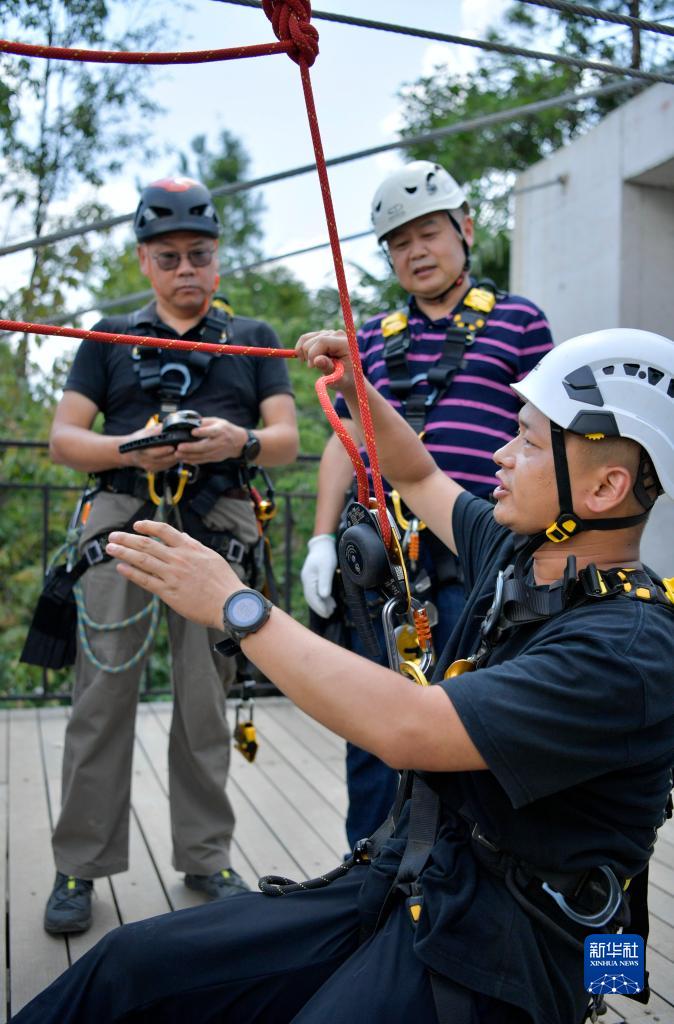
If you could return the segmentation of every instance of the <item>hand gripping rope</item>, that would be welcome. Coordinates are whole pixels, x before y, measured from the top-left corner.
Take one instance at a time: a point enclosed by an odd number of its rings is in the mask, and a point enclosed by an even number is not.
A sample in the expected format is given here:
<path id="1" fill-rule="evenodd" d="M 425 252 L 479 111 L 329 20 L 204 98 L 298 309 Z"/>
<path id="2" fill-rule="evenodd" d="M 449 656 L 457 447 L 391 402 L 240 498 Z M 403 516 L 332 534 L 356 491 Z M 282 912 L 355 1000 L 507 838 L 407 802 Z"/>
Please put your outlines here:
<path id="1" fill-rule="evenodd" d="M 333 258 L 334 266 L 353 370 L 366 448 L 370 463 L 374 494 L 382 538 L 388 549 L 392 538 L 375 444 L 374 432 L 349 298 L 338 233 L 309 72 L 318 54 L 318 30 L 310 24 L 311 6 L 309 0 L 264 0 L 263 8 L 279 41 L 275 43 L 215 50 L 178 53 L 140 53 L 81 50 L 24 44 L 0 40 L 0 51 L 36 57 L 91 62 L 136 64 L 180 64 L 210 62 L 286 52 L 299 67 Z M 213 344 L 112 334 L 0 319 L 0 329 L 55 336 L 65 336 L 104 342 L 227 354 L 295 358 L 294 351 Z M 326 387 L 342 378 L 343 368 L 337 363 L 332 375 L 322 377 L 316 383 L 316 389 L 322 408 L 349 455 L 356 472 L 359 502 L 369 507 L 370 501 L 367 473 L 357 447 L 339 422 L 328 397 Z"/>

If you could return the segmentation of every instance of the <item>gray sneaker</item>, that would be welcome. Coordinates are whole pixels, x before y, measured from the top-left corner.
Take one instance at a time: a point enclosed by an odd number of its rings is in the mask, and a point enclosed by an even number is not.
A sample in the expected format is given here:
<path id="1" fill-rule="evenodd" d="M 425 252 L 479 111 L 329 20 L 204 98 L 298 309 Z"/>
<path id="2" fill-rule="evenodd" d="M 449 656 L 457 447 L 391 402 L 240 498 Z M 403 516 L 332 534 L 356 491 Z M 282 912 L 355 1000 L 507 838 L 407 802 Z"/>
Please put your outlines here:
<path id="1" fill-rule="evenodd" d="M 53 889 L 46 906 L 44 921 L 44 929 L 51 934 L 71 934 L 84 932 L 90 927 L 92 918 L 91 905 L 93 881 L 78 878 L 57 872 Z"/>
<path id="2" fill-rule="evenodd" d="M 233 868 L 226 868 L 209 875 L 186 874 L 184 880 L 187 887 L 202 892 L 211 900 L 218 900 L 245 892 L 250 892 L 250 887 Z"/>

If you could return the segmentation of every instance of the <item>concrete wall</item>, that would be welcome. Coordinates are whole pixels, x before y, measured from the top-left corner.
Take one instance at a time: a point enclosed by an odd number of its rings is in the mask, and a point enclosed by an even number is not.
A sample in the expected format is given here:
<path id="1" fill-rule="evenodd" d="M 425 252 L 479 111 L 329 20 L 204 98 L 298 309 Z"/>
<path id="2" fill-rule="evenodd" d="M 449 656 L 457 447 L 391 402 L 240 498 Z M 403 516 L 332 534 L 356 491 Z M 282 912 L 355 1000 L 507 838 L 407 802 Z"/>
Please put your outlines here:
<path id="1" fill-rule="evenodd" d="M 674 338 L 674 86 L 662 84 L 651 87 L 612 113 L 591 131 L 527 170 L 516 180 L 510 290 L 534 299 L 546 311 L 556 341 L 610 326 L 638 327 Z M 665 575 L 674 575 L 674 503 L 661 497 L 655 507 L 644 537 L 643 556 L 646 563 Z"/>

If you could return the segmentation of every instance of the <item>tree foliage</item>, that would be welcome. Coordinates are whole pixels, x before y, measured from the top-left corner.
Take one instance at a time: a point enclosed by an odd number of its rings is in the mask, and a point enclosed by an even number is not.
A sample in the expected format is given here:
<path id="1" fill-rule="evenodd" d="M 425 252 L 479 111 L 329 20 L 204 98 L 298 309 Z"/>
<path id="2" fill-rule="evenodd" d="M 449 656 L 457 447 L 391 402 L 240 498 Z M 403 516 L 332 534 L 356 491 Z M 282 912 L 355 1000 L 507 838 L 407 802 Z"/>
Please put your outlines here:
<path id="1" fill-rule="evenodd" d="M 69 202 L 73 196 L 98 188 L 123 168 L 127 153 L 142 155 L 148 140 L 147 123 L 158 108 L 148 99 L 145 67 L 77 63 L 69 61 L 19 57 L 8 54 L 0 56 L 0 198 L 13 239 L 44 234 L 107 213 L 100 204 Z M 149 49 L 157 42 L 160 26 L 141 18 L 135 3 L 123 12 L 131 26 L 120 31 L 114 27 L 113 4 L 103 0 L 3 0 L 0 28 L 5 39 L 72 48 Z M 64 310 L 67 289 L 80 284 L 90 272 L 95 256 L 95 240 L 88 235 L 34 251 L 25 286 L 1 300 L 5 315 L 23 319 L 39 318 L 47 308 L 53 316 Z M 24 377 L 28 371 L 28 338 L 24 335 L 17 344 L 16 371 Z M 129 128 L 138 112 L 144 128 Z"/>
<path id="2" fill-rule="evenodd" d="M 441 140 L 416 144 L 408 150 L 412 158 L 438 160 L 468 187 L 472 205 L 478 211 L 476 250 L 478 270 L 506 287 L 508 278 L 510 220 L 508 198 L 516 174 L 561 147 L 644 87 L 636 81 L 629 89 L 573 105 L 552 108 L 533 116 L 456 134 Z M 401 135 L 409 136 L 601 84 L 605 77 L 582 69 L 484 51 L 473 70 L 458 75 L 450 63 L 436 67 L 434 73 L 404 87 L 401 93 L 404 125 Z M 642 33 L 639 52 L 629 28 L 518 3 L 507 10 L 502 24 L 488 32 L 487 39 L 627 66 L 637 63 L 650 69 L 673 67 L 670 38 Z M 654 19 L 665 12 L 666 0 L 650 0 L 641 4 L 599 0 L 596 6 L 611 11 Z"/>

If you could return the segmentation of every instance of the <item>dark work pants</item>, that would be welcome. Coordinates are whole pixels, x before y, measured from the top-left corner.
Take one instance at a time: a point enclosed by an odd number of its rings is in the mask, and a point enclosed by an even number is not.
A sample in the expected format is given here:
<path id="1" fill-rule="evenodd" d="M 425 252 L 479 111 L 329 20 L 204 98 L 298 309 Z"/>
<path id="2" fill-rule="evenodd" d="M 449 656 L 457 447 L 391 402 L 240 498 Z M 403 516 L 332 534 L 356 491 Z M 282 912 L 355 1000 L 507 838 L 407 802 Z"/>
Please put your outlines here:
<path id="1" fill-rule="evenodd" d="M 428 972 L 412 951 L 413 927 L 403 903 L 399 903 L 376 934 L 359 947 L 357 897 L 366 868 L 356 868 L 326 888 L 277 898 L 249 893 L 125 926 L 110 933 L 13 1018 L 14 1024 L 253 1024 L 358 1024 L 406 1024 L 410 1021 L 433 1024 L 436 1018 Z M 471 1024 L 514 1024 L 523 1020 L 518 1011 L 471 993 Z"/>
<path id="2" fill-rule="evenodd" d="M 369 837 L 385 819 L 394 801 L 399 777 L 396 771 L 367 751 L 347 742 L 346 757 L 347 788 L 349 800 L 346 823 L 347 838 L 351 850 L 358 840 Z M 434 588 L 428 596 L 438 609 L 438 622 L 433 632 L 436 653 L 440 654 L 465 605 L 465 593 L 462 584 L 450 584 L 444 587 Z M 351 630 L 350 649 L 365 656 L 361 641 L 355 630 Z M 378 632 L 383 653 L 380 664 L 387 665 L 381 623 L 377 622 Z"/>

